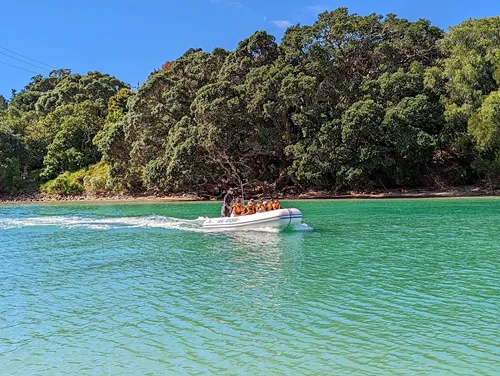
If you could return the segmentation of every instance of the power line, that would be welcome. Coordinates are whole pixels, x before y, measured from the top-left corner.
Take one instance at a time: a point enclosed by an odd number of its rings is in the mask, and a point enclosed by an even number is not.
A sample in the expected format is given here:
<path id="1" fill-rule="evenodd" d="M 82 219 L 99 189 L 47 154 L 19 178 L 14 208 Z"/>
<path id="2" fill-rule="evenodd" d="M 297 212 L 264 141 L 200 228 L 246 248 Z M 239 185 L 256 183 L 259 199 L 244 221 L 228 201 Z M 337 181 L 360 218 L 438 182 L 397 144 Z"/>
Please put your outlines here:
<path id="1" fill-rule="evenodd" d="M 2 49 L 27 59 L 33 61 L 51 68 L 58 69 L 55 67 L 50 65 L 39 61 L 28 57 L 15 52 L 4 47 L 1 47 L 0 45 L 0 49 Z"/>
<path id="2" fill-rule="evenodd" d="M 23 68 L 17 66 L 1 61 L 0 62 L 0 63 L 16 68 L 22 70 L 33 73 L 37 74 L 41 74 L 38 72 L 37 72 Z"/>
<path id="3" fill-rule="evenodd" d="M 0 51 L 0 54 L 2 54 L 9 57 L 10 58 L 14 59 L 38 68 L 41 69 L 48 71 L 50 71 L 49 69 L 42 67 L 39 66 L 23 60 L 9 55 L 5 53 Z"/>

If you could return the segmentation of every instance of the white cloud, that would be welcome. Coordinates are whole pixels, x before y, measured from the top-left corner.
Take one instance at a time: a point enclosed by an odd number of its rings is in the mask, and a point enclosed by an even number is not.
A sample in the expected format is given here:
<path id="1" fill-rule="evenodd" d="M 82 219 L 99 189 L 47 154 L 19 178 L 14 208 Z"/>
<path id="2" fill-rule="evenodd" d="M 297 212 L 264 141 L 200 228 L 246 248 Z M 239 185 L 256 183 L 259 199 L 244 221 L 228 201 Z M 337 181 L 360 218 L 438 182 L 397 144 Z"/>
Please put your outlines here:
<path id="1" fill-rule="evenodd" d="M 326 5 L 316 5 L 312 6 L 306 6 L 305 9 L 307 11 L 318 14 L 328 10 L 329 7 Z"/>
<path id="2" fill-rule="evenodd" d="M 271 21 L 271 23 L 279 28 L 285 29 L 293 25 L 291 21 L 287 20 L 273 20 L 275 21 Z"/>

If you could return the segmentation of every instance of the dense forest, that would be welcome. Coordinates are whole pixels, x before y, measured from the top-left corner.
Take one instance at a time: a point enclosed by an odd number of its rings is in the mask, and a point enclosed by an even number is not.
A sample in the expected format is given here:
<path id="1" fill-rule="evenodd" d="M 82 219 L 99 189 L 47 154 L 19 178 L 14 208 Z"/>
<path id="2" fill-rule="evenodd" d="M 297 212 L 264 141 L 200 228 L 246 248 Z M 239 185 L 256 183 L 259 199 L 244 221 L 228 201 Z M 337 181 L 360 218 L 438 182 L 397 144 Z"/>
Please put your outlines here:
<path id="1" fill-rule="evenodd" d="M 500 183 L 500 17 L 467 20 L 445 32 L 424 19 L 410 22 L 393 14 L 360 16 L 341 8 L 320 14 L 312 26 L 295 25 L 287 29 L 280 43 L 267 33 L 260 30 L 239 43 L 234 52 L 218 48 L 210 52 L 190 48 L 179 58 L 160 67 L 134 93 L 128 85 L 111 75 L 95 72 L 82 75 L 63 69 L 52 71 L 48 77 L 36 76 L 19 92 L 13 91 L 9 101 L 0 95 L 0 191 L 18 192 L 29 187 L 57 194 L 158 191 L 168 193 L 191 192 L 218 192 L 229 185 L 244 183 L 248 187 L 263 187 L 267 192 L 316 189 L 331 191 L 370 190 L 397 188 L 436 188 L 475 184 L 493 188 Z"/>

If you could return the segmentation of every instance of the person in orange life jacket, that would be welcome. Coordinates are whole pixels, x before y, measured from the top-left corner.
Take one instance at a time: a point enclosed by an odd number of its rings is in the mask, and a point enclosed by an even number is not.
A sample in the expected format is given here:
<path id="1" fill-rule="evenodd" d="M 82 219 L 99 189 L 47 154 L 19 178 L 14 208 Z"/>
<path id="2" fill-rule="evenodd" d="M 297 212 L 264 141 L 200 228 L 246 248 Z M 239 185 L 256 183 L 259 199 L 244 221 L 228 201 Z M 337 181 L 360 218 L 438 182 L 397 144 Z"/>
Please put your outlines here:
<path id="1" fill-rule="evenodd" d="M 267 211 L 267 203 L 262 199 L 260 199 L 257 204 L 256 206 L 257 212 L 262 213 Z"/>
<path id="2" fill-rule="evenodd" d="M 276 199 L 275 198 L 272 202 L 273 210 L 277 210 L 282 208 L 278 200 Z"/>
<path id="3" fill-rule="evenodd" d="M 236 198 L 235 202 L 232 207 L 232 210 L 231 217 L 243 215 L 244 211 L 245 208 L 243 206 L 240 198 Z"/>
<path id="4" fill-rule="evenodd" d="M 255 203 L 253 199 L 250 199 L 248 203 L 245 207 L 245 213 L 243 214 L 248 215 L 255 214 L 257 209 Z"/>
<path id="5" fill-rule="evenodd" d="M 273 207 L 272 198 L 267 204 L 266 202 L 267 207 L 267 211 L 271 211 L 275 209 Z"/>

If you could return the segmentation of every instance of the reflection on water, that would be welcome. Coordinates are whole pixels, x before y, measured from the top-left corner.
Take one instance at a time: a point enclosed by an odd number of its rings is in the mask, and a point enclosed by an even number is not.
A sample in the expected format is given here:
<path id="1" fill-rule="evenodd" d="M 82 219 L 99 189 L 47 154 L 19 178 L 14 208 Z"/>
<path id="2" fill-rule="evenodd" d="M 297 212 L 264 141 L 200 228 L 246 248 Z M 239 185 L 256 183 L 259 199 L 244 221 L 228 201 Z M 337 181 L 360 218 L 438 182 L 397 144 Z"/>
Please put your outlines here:
<path id="1" fill-rule="evenodd" d="M 256 290 L 261 294 L 264 290 L 263 296 L 258 296 L 257 301 L 254 299 L 248 302 L 255 308 L 267 306 L 272 298 L 282 295 L 288 281 L 287 277 L 290 265 L 294 262 L 303 240 L 303 233 L 296 233 L 284 235 L 279 233 L 239 232 L 227 233 L 228 250 L 226 251 L 228 255 L 225 283 L 236 278 L 236 289 L 245 291 L 250 290 Z"/>

